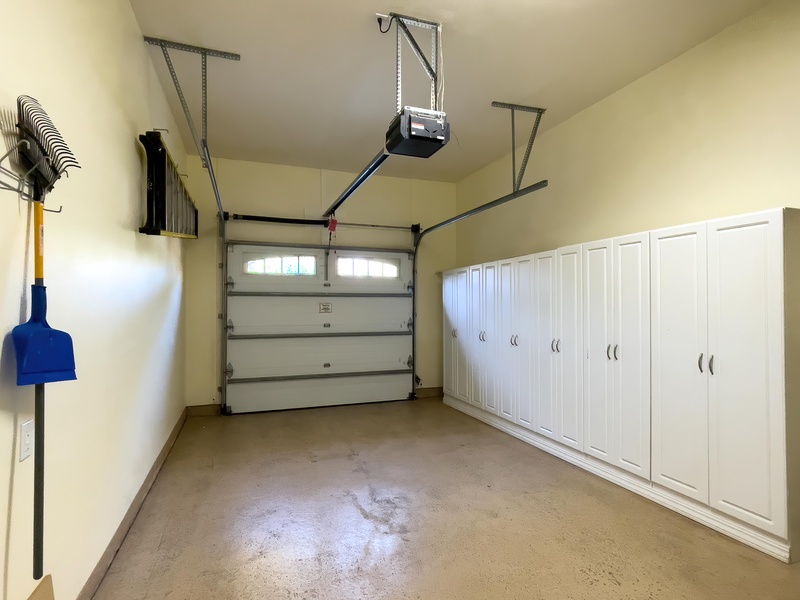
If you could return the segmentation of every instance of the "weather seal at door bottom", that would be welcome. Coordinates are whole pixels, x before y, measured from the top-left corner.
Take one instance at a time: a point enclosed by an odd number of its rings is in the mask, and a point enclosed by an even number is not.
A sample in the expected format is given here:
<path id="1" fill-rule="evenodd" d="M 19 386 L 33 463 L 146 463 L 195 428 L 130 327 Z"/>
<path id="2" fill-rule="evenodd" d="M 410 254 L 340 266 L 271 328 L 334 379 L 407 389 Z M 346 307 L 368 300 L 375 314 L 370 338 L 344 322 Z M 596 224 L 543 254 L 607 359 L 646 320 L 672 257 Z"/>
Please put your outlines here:
<path id="1" fill-rule="evenodd" d="M 275 334 L 236 334 L 227 336 L 227 340 L 245 340 L 268 339 L 293 339 L 316 338 L 331 338 L 354 337 L 378 337 L 401 336 L 412 336 L 411 330 L 400 330 L 398 331 L 381 331 L 317 333 L 319 332 L 307 333 Z"/>
<path id="2" fill-rule="evenodd" d="M 354 377 L 382 376 L 395 375 L 407 375 L 412 373 L 412 369 L 402 369 L 400 370 L 366 371 L 322 374 L 293 375 L 285 376 L 259 377 L 230 379 L 226 383 L 231 384 L 271 382 L 298 381 L 320 379 L 349 378 Z"/>
<path id="3" fill-rule="evenodd" d="M 358 298 L 412 298 L 412 294 L 406 293 L 377 293 L 339 292 L 260 292 L 238 291 L 232 291 L 227 294 L 228 297 L 313 297 Z"/>

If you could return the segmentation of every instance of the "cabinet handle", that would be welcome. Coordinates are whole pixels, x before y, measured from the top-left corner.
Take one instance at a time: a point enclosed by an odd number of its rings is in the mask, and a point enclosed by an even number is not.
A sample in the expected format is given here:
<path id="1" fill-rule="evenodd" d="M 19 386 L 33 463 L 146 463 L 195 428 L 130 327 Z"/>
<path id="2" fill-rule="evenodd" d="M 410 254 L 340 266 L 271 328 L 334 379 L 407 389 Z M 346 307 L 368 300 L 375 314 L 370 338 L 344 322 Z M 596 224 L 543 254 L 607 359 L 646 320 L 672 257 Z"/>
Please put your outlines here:
<path id="1" fill-rule="evenodd" d="M 619 345 L 615 345 L 614 348 L 614 358 L 615 360 L 619 360 L 618 357 L 618 353 Z"/>
<path id="2" fill-rule="evenodd" d="M 517 346 L 518 346 L 518 337 L 516 334 L 514 337 L 514 345 Z"/>
<path id="3" fill-rule="evenodd" d="M 709 362 L 709 371 L 711 375 L 714 375 L 714 370 L 713 366 L 714 360 L 714 355 L 710 355 Z"/>
<path id="4" fill-rule="evenodd" d="M 702 353 L 699 355 L 698 362 L 698 366 L 700 373 L 704 373 L 702 364 L 704 353 Z"/>
<path id="5" fill-rule="evenodd" d="M 458 338 L 457 333 L 457 329 L 454 329 L 454 337 L 457 338 Z"/>
<path id="6" fill-rule="evenodd" d="M 556 342 L 556 351 L 560 353 L 561 352 L 560 347 L 560 340 L 559 338 Z"/>
<path id="7" fill-rule="evenodd" d="M 607 347 L 607 356 L 608 360 L 611 360 L 610 349 L 611 351 L 611 345 L 610 343 Z"/>
<path id="8" fill-rule="evenodd" d="M 514 343 L 514 336 L 512 335 L 510 339 L 510 343 L 513 347 Z"/>
<path id="9" fill-rule="evenodd" d="M 551 342 L 551 351 L 554 352 L 556 351 L 554 346 L 555 342 L 555 340 L 554 338 Z"/>

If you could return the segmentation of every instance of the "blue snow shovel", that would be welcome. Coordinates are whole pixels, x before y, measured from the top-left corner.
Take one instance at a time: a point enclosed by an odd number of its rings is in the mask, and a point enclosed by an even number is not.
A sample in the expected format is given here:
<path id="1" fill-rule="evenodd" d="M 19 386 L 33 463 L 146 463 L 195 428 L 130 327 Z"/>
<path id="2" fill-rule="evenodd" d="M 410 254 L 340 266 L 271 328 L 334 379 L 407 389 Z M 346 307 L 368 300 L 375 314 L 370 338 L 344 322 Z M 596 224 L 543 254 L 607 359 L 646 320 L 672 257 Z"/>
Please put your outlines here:
<path id="1" fill-rule="evenodd" d="M 43 238 L 43 203 L 34 202 L 35 251 L 35 282 L 31 289 L 32 297 L 31 317 L 28 322 L 14 327 L 12 334 L 17 361 L 17 386 L 35 385 L 76 379 L 73 346 L 72 340 L 69 334 L 53 328 L 47 323 L 46 316 L 47 303 L 44 283 Z"/>

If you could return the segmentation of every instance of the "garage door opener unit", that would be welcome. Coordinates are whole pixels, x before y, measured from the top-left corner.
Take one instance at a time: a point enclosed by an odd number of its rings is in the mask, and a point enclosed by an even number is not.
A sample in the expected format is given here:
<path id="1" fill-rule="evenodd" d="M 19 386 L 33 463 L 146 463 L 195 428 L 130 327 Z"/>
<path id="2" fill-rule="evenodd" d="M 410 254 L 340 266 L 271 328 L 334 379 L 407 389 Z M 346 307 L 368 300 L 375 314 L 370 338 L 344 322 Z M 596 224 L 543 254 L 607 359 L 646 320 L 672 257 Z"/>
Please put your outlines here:
<path id="1" fill-rule="evenodd" d="M 450 126 L 442 106 L 443 96 L 442 46 L 441 41 L 442 24 L 395 13 L 376 15 L 381 33 L 388 33 L 393 23 L 396 24 L 396 113 L 385 135 L 384 147 L 356 177 L 322 215 L 326 219 L 334 216 L 337 209 L 362 185 L 372 176 L 391 154 L 423 158 L 428 158 L 445 146 L 450 138 Z M 407 41 L 430 81 L 431 97 L 430 109 L 404 106 L 402 100 L 402 52 L 403 38 Z M 431 56 L 428 60 L 409 27 L 419 28 L 431 31 Z M 382 28 L 384 19 L 390 19 L 386 29 Z"/>

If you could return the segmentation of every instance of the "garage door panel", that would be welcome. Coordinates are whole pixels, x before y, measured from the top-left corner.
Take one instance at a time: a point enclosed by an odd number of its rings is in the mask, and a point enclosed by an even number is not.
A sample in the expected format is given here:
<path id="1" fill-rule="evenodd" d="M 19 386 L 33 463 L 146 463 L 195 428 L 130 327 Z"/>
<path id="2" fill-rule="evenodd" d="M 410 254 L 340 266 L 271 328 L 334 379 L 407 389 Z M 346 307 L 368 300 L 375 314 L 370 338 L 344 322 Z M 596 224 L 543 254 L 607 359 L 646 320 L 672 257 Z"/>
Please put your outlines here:
<path id="1" fill-rule="evenodd" d="M 378 337 L 284 339 L 262 340 L 238 340 L 229 342 L 228 361 L 234 369 L 233 378 L 243 378 L 352 372 L 357 371 L 374 371 L 406 369 L 412 346 L 411 336 L 389 338 Z"/>
<path id="2" fill-rule="evenodd" d="M 409 360 L 413 352 L 411 329 L 413 298 L 408 284 L 413 274 L 413 264 L 408 251 L 391 251 L 372 249 L 336 249 L 329 252 L 324 248 L 230 242 L 227 254 L 226 318 L 227 323 L 225 397 L 228 409 L 234 413 L 406 399 L 413 390 L 412 371 Z"/>
<path id="3" fill-rule="evenodd" d="M 327 406 L 407 399 L 409 391 L 410 374 L 400 374 L 351 378 L 228 384 L 228 405 L 234 413 L 254 412 L 300 408 L 311 406 Z"/>
<path id="4" fill-rule="evenodd" d="M 368 332 L 409 330 L 408 323 L 411 312 L 411 298 L 360 298 L 286 297 L 232 296 L 228 300 L 228 316 L 234 327 L 232 334 L 238 335 L 313 333 Z M 330 308 L 330 313 L 319 312 Z"/>

